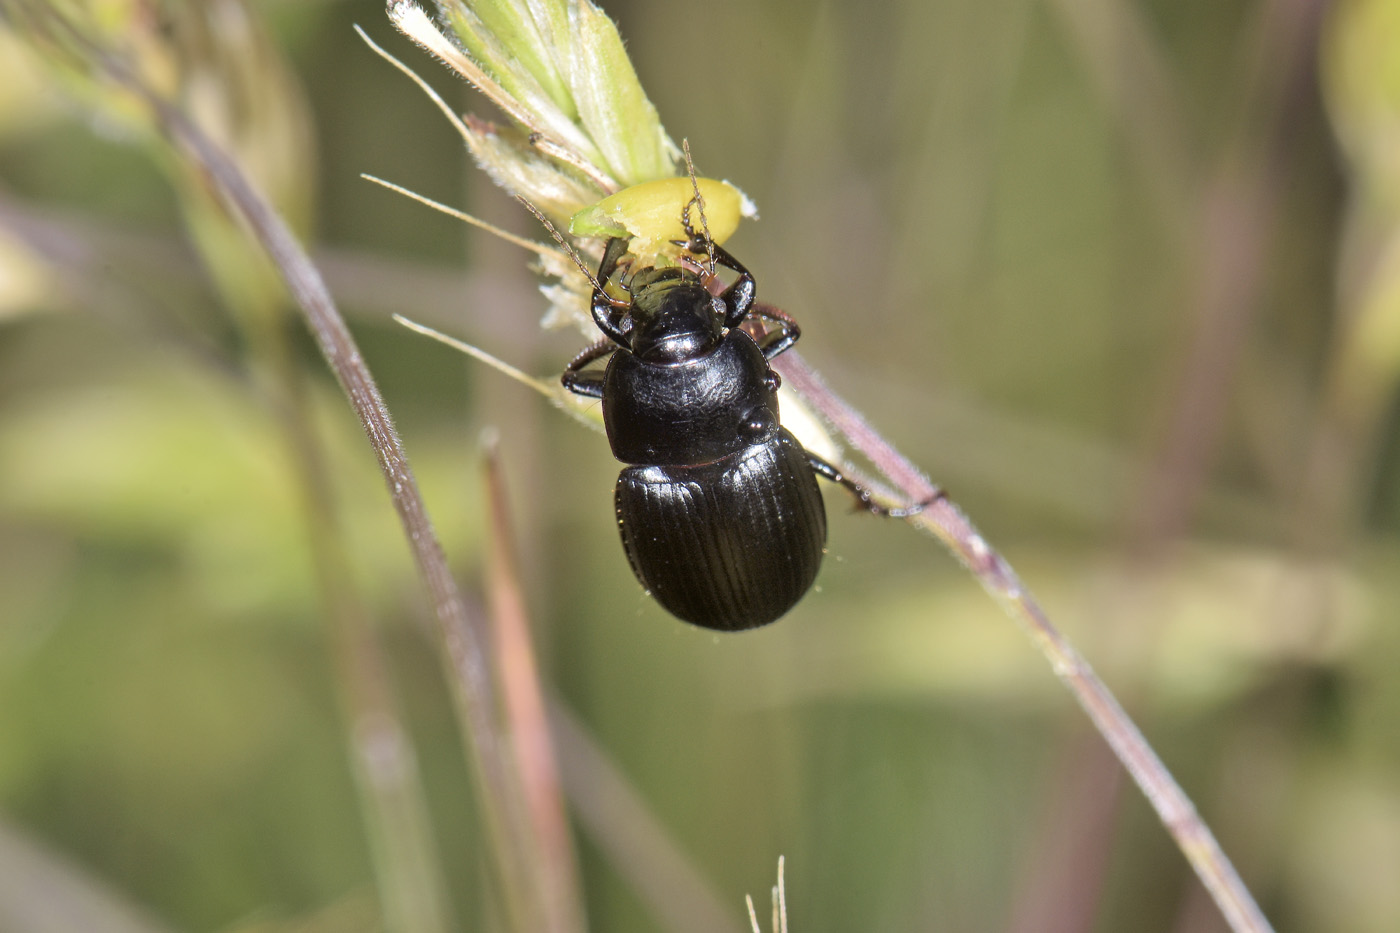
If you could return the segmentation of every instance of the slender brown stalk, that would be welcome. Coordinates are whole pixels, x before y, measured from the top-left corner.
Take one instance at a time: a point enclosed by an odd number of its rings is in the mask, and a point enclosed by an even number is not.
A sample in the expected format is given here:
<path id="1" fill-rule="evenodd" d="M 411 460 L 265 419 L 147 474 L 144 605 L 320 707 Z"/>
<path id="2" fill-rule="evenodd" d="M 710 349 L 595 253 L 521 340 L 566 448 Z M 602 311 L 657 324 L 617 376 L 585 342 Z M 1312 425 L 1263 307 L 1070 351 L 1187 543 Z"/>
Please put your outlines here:
<path id="1" fill-rule="evenodd" d="M 515 809 L 505 753 L 496 730 L 490 663 L 480 642 L 482 623 L 470 613 L 460 596 L 385 403 L 349 331 L 334 306 L 326 286 L 287 227 L 226 156 L 185 117 L 162 100 L 150 94 L 150 100 L 170 134 L 203 164 L 232 206 L 246 220 L 282 272 L 321 349 L 361 421 L 386 480 L 390 495 L 431 598 L 444 650 L 449 661 L 458 709 L 484 799 L 482 810 L 490 829 L 505 884 L 508 911 L 516 930 L 529 930 L 535 909 L 527 895 L 530 869 L 508 827 Z"/>
<path id="2" fill-rule="evenodd" d="M 1030 636 L 1136 782 L 1236 933 L 1265 933 L 1272 930 L 1231 863 L 1179 785 L 1124 710 L 1089 665 L 1056 628 L 1010 567 L 952 501 L 944 496 L 906 521 L 940 540 Z M 831 392 L 817 374 L 792 351 L 775 361 L 784 378 L 909 501 L 926 501 L 937 489 L 918 469 L 881 436 L 851 406 Z"/>
<path id="3" fill-rule="evenodd" d="M 284 294 L 275 288 L 229 286 L 241 280 L 266 281 L 266 262 L 211 185 L 188 183 L 208 173 L 203 164 L 182 158 L 189 149 L 158 148 L 185 211 L 193 242 L 249 347 L 251 364 L 236 366 L 205 334 L 174 310 L 155 315 L 127 296 L 121 281 L 138 281 L 126 263 L 111 265 L 113 253 L 177 253 L 148 242 L 126 250 L 133 237 L 129 230 L 110 231 L 106 244 L 87 242 L 69 223 L 56 230 L 41 218 L 26 217 L 10 203 L 0 204 L 0 224 L 20 229 L 53 262 L 90 280 L 78 290 L 92 292 L 85 304 L 171 344 L 203 363 L 206 371 L 227 377 L 265 406 L 278 429 L 298 490 L 317 587 L 334 658 L 350 757 L 374 863 L 381 910 L 386 929 L 403 933 L 444 933 L 449 927 L 448 908 L 411 740 L 400 719 L 371 620 L 356 587 L 339 530 L 325 456 L 312 425 L 303 370 L 292 345 Z M 103 57 L 77 26 L 52 7 L 0 1 L 0 14 L 11 17 L 52 65 L 71 70 L 110 90 L 112 83 L 105 68 L 126 65 Z M 203 14 L 195 13 L 181 23 L 200 22 Z"/>
<path id="4" fill-rule="evenodd" d="M 504 713 L 535 850 L 534 864 L 546 925 L 543 929 L 555 933 L 581 933 L 586 928 L 575 860 L 562 793 L 559 770 L 550 736 L 546 706 L 529 625 L 528 613 L 515 554 L 515 539 L 509 517 L 504 474 L 494 439 L 485 443 L 486 483 L 491 541 L 487 558 L 487 599 L 492 622 Z"/>
<path id="5" fill-rule="evenodd" d="M 399 933 L 445 933 L 450 927 L 449 908 L 418 772 L 418 762 L 411 738 L 399 713 L 382 649 L 355 580 L 338 521 L 330 482 L 331 470 L 315 431 L 308 405 L 306 375 L 298 363 L 290 341 L 290 323 L 280 301 L 262 314 L 245 314 L 244 326 L 258 357 L 268 368 L 272 406 L 294 469 L 305 518 L 315 574 L 334 655 L 350 745 L 352 765 L 374 856 L 386 929 Z"/>
<path id="6" fill-rule="evenodd" d="M 390 495 L 431 598 L 466 745 L 478 782 L 494 864 L 499 872 L 505 910 L 512 930 L 537 931 L 538 904 L 532 897 L 531 866 L 523 850 L 518 796 L 512 783 L 509 760 L 497 729 L 489 657 L 482 644 L 484 623 L 461 599 L 384 401 L 320 275 L 287 226 L 229 156 L 173 104 L 149 88 L 124 60 L 93 44 L 66 21 L 54 16 L 49 24 L 69 31 L 68 39 L 81 47 L 107 78 L 128 89 L 149 106 L 161 131 L 201 169 L 232 213 L 246 224 L 278 269 L 363 426 L 385 478 Z"/>

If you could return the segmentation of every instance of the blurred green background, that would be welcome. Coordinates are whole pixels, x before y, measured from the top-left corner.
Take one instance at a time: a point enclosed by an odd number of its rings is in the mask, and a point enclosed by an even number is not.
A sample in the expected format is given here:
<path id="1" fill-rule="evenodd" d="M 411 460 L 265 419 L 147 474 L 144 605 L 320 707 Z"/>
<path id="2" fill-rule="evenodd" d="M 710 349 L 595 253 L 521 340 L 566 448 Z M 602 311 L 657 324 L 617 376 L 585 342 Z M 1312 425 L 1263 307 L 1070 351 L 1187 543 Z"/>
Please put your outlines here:
<path id="1" fill-rule="evenodd" d="M 1394 388 L 1400 360 L 1400 3 L 939 0 L 866 3 L 606 0 L 669 132 L 689 139 L 700 171 L 741 185 L 763 212 L 729 244 L 756 274 L 761 296 L 801 319 L 805 358 L 967 509 L 1142 724 L 1280 930 L 1400 930 L 1400 456 Z M 544 679 L 651 810 L 664 837 L 614 811 L 573 824 L 591 930 L 672 930 L 655 906 L 697 879 L 741 930 L 744 893 L 764 902 L 784 854 L 793 931 L 1209 931 L 1225 929 L 1180 855 L 1026 639 L 936 545 L 903 526 L 854 514 L 829 491 L 829 554 L 817 589 L 779 625 L 723 638 L 673 621 L 639 591 L 615 537 L 607 443 L 502 376 L 390 323 L 395 311 L 453 332 L 534 373 L 553 374 L 583 343 L 578 332 L 546 332 L 526 254 L 359 179 L 368 171 L 537 238 L 535 221 L 488 184 L 429 100 L 357 39 L 356 22 L 461 107 L 495 117 L 479 97 L 393 32 L 375 0 L 95 4 L 117 35 L 127 30 L 193 112 L 230 130 L 242 160 L 304 230 L 391 406 L 460 581 L 476 595 L 487 548 L 479 434 L 497 428 L 525 588 Z M 351 766 L 344 682 L 320 597 L 296 454 L 270 387 L 296 372 L 310 434 L 322 444 L 348 580 L 383 645 L 390 689 L 413 742 L 452 930 L 492 928 L 479 817 L 420 588 L 363 434 L 299 325 L 279 344 L 280 303 L 240 244 L 191 207 L 200 185 L 107 94 L 56 72 L 0 34 L 0 930 L 340 931 L 385 929 L 366 818 Z M 569 744 L 559 754 L 571 793 L 588 796 L 595 773 Z M 615 855 L 635 845 L 650 873 Z"/>

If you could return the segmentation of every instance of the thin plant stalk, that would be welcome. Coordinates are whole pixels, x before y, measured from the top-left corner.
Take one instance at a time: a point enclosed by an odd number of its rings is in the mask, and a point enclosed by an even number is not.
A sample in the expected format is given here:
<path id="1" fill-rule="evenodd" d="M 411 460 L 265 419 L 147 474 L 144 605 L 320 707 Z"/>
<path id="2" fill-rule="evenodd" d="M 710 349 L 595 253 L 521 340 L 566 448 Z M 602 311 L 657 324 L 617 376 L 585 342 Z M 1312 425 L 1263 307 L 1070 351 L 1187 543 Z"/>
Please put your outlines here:
<path id="1" fill-rule="evenodd" d="M 1173 194 L 1177 218 L 1170 232 L 1175 239 L 1193 230 L 1190 253 L 1196 260 L 1190 282 L 1191 329 L 1189 347 L 1176 367 L 1160 420 L 1163 430 L 1127 522 L 1125 547 L 1134 564 L 1132 578 L 1118 594 L 1120 598 L 1159 570 L 1166 545 L 1178 538 L 1199 499 L 1222 436 L 1228 388 L 1240 368 L 1262 312 L 1260 294 L 1280 199 L 1288 190 L 1297 155 L 1291 130 L 1316 68 L 1318 18 L 1325 3 L 1268 2 L 1258 5 L 1254 27 L 1243 30 L 1238 55 L 1244 91 L 1231 107 L 1240 116 L 1210 170 L 1195 184 L 1200 191 L 1187 196 L 1187 173 L 1166 171 L 1173 162 L 1186 169 L 1185 152 L 1164 161 L 1159 142 L 1183 138 L 1179 130 L 1162 133 L 1176 118 L 1180 93 L 1166 83 L 1168 73 L 1137 17 L 1121 2 L 1058 0 L 1053 5 L 1077 35 L 1100 88 L 1147 169 L 1149 155 L 1162 171 L 1144 171 L 1158 195 Z M 1112 766 L 1098 756 L 1085 756 L 1079 766 L 1085 782 L 1101 784 L 1103 780 L 1089 771 Z M 1135 46 L 1142 53 L 1125 57 L 1105 54 L 1114 43 Z M 1326 536 L 1324 521 L 1306 523 L 1309 543 Z M 1094 10 L 1116 8 L 1105 23 L 1094 23 Z M 1142 114 L 1164 115 L 1163 125 L 1147 126 Z M 1317 599 L 1292 599 L 1293 608 L 1315 607 Z M 1278 459 L 1286 474 L 1297 458 Z M 1102 796 L 1103 806 L 1112 806 L 1113 794 Z M 1109 845 L 1108 834 L 1100 834 L 1100 848 Z M 1108 65 L 1124 80 L 1112 82 Z M 1142 98 L 1136 106 L 1123 107 L 1131 98 Z M 1297 574 L 1289 576 L 1290 585 L 1302 582 Z"/>
<path id="2" fill-rule="evenodd" d="M 325 456 L 313 426 L 305 376 L 290 342 L 285 295 L 264 256 L 204 180 L 206 174 L 195 161 L 171 158 L 166 146 L 153 153 L 164 164 L 182 206 L 192 242 L 248 344 L 251 364 L 240 369 L 206 344 L 178 338 L 173 343 L 235 380 L 269 409 L 294 476 L 335 665 L 351 763 L 366 826 L 386 929 L 403 933 L 447 933 L 447 904 L 411 740 L 401 723 L 369 616 L 355 587 L 337 520 Z M 102 93 L 108 76 L 94 76 L 109 60 L 86 54 L 97 46 L 55 8 L 21 3 L 0 3 L 0 10 L 14 20 L 39 49 L 67 53 L 47 56 L 48 63 L 87 79 L 98 108 L 121 112 L 117 94 Z M 177 15 L 168 33 L 160 33 L 156 46 L 144 47 L 148 62 L 169 55 L 172 59 L 207 35 L 204 27 L 242 9 L 239 0 L 225 0 L 218 8 Z M 261 138 L 294 139 L 305 121 L 296 96 L 271 78 L 279 104 L 261 108 L 262 119 L 247 118 Z M 256 71 L 260 33 L 252 27 L 227 38 L 242 67 Z M 219 73 L 229 84 L 219 99 L 232 111 L 246 99 L 248 73 L 226 68 Z M 273 177 L 274 187 L 302 194 L 303 185 Z M 110 304 L 110 294 L 103 293 L 98 305 Z M 208 113 L 224 112 L 212 102 Z M 168 324 L 160 334 L 170 340 Z M 189 151 L 167 147 L 180 156 Z M 274 62 L 265 70 L 277 74 Z"/>
<path id="3" fill-rule="evenodd" d="M 320 347 L 362 423 L 388 485 L 391 500 L 410 543 L 412 554 L 431 596 L 465 739 L 481 786 L 484 816 L 502 877 L 507 913 L 515 930 L 529 930 L 535 910 L 528 895 L 529 865 L 507 824 L 516 810 L 505 753 L 495 723 L 490 664 L 481 642 L 481 620 L 470 613 L 460 595 L 386 405 L 322 279 L 284 223 L 239 172 L 236 166 L 182 114 L 153 94 L 148 99 L 173 139 L 198 159 L 280 268 Z"/>
<path id="4" fill-rule="evenodd" d="M 276 400 L 247 371 L 199 336 L 172 326 L 169 314 L 151 315 L 138 306 L 150 296 L 123 294 L 123 284 L 111 274 L 123 265 L 103 243 L 74 253 L 58 244 L 81 241 L 83 234 L 75 228 L 46 232 L 41 218 L 28 218 L 11 203 L 0 201 L 0 224 L 38 249 L 47 263 L 63 272 L 65 288 L 83 297 L 79 303 L 149 339 L 160 341 L 195 361 L 205 373 L 213 373 L 275 409 L 275 418 L 296 474 L 317 582 L 337 669 L 351 760 L 377 870 L 377 879 L 387 930 L 425 932 L 447 930 L 445 897 L 411 741 L 403 727 L 388 684 L 382 653 L 360 597 L 355 593 L 344 546 L 338 534 L 322 448 L 315 442 L 300 372 L 275 347 L 286 349 L 285 335 L 270 336 L 265 347 L 250 333 L 255 357 L 273 361 Z"/>
<path id="5" fill-rule="evenodd" d="M 788 933 L 785 880 L 785 858 L 779 855 L 777 872 L 778 880 L 771 890 L 771 933 Z M 746 895 L 745 900 L 752 933 L 763 933 L 757 915 L 752 896 Z"/>
<path id="6" fill-rule="evenodd" d="M 449 909 L 412 741 L 399 715 L 381 646 L 357 588 L 339 528 L 329 480 L 330 473 L 309 412 L 304 375 L 296 363 L 282 315 L 262 315 L 259 354 L 271 364 L 279 426 L 291 456 L 304 509 L 317 581 L 328 625 L 344 707 L 354 776 L 368 827 L 387 929 L 396 933 L 445 933 L 450 928 Z"/>
<path id="7" fill-rule="evenodd" d="M 106 77 L 133 93 L 149 107 L 161 131 L 201 169 L 234 215 L 240 218 L 277 267 L 289 291 L 304 314 L 311 331 L 366 431 L 419 571 L 430 594 L 467 749 L 482 797 L 482 813 L 510 927 L 518 931 L 536 930 L 537 903 L 532 897 L 531 867 L 522 849 L 518 818 L 519 804 L 510 776 L 510 766 L 495 723 L 490 662 L 482 644 L 484 623 L 462 600 L 382 396 L 319 273 L 285 223 L 242 172 L 234 161 L 179 109 L 148 86 L 125 61 L 84 38 L 70 22 L 55 18 L 54 25 L 64 28 Z"/>
<path id="8" fill-rule="evenodd" d="M 1028 634 L 1134 780 L 1236 933 L 1267 933 L 1271 927 L 1231 863 L 1179 784 L 1090 665 L 1058 630 L 1004 558 L 992 548 L 964 513 L 945 495 L 905 521 L 940 540 Z M 872 428 L 858 412 L 832 392 L 800 356 L 791 351 L 774 362 L 788 384 L 796 388 L 818 413 L 911 502 L 929 501 L 939 492 L 929 479 Z"/>
<path id="9" fill-rule="evenodd" d="M 544 930 L 560 933 L 581 933 L 586 928 L 576 864 L 561 788 L 559 769 L 550 736 L 546 705 L 531 635 L 525 596 L 515 555 L 515 540 L 509 517 L 506 484 L 494 436 L 484 443 L 485 483 L 491 544 L 487 550 L 486 591 L 493 632 L 503 711 L 535 850 L 533 862 L 543 896 Z"/>

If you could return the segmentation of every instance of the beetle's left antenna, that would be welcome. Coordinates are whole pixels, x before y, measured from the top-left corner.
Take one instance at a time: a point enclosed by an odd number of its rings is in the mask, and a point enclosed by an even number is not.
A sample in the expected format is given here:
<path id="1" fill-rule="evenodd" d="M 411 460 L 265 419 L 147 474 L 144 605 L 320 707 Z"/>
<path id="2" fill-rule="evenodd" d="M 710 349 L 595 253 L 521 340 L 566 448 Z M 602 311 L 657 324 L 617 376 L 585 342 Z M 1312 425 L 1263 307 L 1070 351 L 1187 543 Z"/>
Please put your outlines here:
<path id="1" fill-rule="evenodd" d="M 585 277 L 592 285 L 596 292 L 608 296 L 596 275 L 587 266 L 576 250 L 563 236 L 551 221 L 537 208 L 525 198 L 517 196 L 517 200 L 539 220 L 564 250 Z M 609 297 L 609 301 L 616 307 L 627 306 L 626 302 Z"/>
<path id="2" fill-rule="evenodd" d="M 682 209 L 682 223 L 687 235 L 693 239 L 693 230 L 690 224 L 689 213 L 692 204 L 697 205 L 700 216 L 703 233 L 703 240 L 707 257 L 707 271 L 710 276 L 714 276 L 716 262 L 713 247 L 713 242 L 705 213 L 704 199 L 699 190 L 697 176 L 687 139 L 683 138 L 682 143 L 688 174 L 692 184 L 694 196 Z"/>

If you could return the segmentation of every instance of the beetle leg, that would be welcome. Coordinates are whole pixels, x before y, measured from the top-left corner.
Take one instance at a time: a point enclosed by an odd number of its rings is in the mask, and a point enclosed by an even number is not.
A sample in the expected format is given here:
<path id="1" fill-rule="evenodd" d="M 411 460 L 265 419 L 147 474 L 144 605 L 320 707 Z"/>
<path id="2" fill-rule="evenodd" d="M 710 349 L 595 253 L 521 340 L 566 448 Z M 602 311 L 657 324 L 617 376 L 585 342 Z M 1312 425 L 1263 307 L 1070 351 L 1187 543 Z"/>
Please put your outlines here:
<path id="1" fill-rule="evenodd" d="M 870 491 L 842 473 L 838 468 L 814 454 L 808 452 L 807 457 L 813 471 L 823 477 L 844 487 L 856 496 L 861 508 L 873 514 L 897 519 L 910 517 L 919 513 L 946 495 L 940 488 L 928 499 L 901 507 L 885 507 L 876 502 Z"/>
<path id="2" fill-rule="evenodd" d="M 739 277 L 719 296 L 726 306 L 725 326 L 731 328 L 739 325 L 750 314 L 756 295 L 756 284 L 753 276 L 741 263 L 719 245 L 709 241 L 708 247 L 716 262 L 739 273 Z"/>
<path id="3" fill-rule="evenodd" d="M 561 376 L 561 381 L 565 388 L 576 394 L 588 397 L 603 398 L 604 373 L 597 370 L 585 371 L 585 367 L 597 360 L 609 355 L 617 348 L 607 340 L 601 340 L 585 348 L 567 365 Z"/>
<path id="4" fill-rule="evenodd" d="M 777 325 L 777 329 L 773 331 L 765 331 L 756 341 L 765 358 L 770 360 L 792 347 L 801 336 L 801 328 L 793 318 L 777 307 L 763 303 L 756 303 L 748 317 Z"/>
<path id="5" fill-rule="evenodd" d="M 613 299 L 601 290 L 595 290 L 591 306 L 591 314 L 595 323 L 610 342 L 625 348 L 630 348 L 629 334 L 631 329 L 630 321 L 625 312 L 621 315 L 617 314 L 618 309 Z"/>
<path id="6" fill-rule="evenodd" d="M 604 289 L 614 273 L 621 258 L 627 253 L 628 240 L 614 237 L 608 242 L 598 270 L 591 305 L 591 314 L 595 323 L 607 338 L 622 347 L 630 347 L 628 336 L 631 329 L 627 313 L 629 306 L 608 296 Z"/>
<path id="7" fill-rule="evenodd" d="M 687 227 L 688 241 L 672 241 L 693 254 L 711 256 L 714 262 L 739 273 L 739 277 L 718 295 L 726 307 L 724 322 L 725 328 L 737 327 L 750 313 L 756 297 L 756 285 L 754 277 L 741 262 L 703 233 L 696 233 Z"/>
<path id="8" fill-rule="evenodd" d="M 622 257 L 626 254 L 630 240 L 616 237 L 610 239 L 607 244 L 597 272 L 597 277 L 599 285 L 606 285 L 608 281 L 613 275 Z"/>

